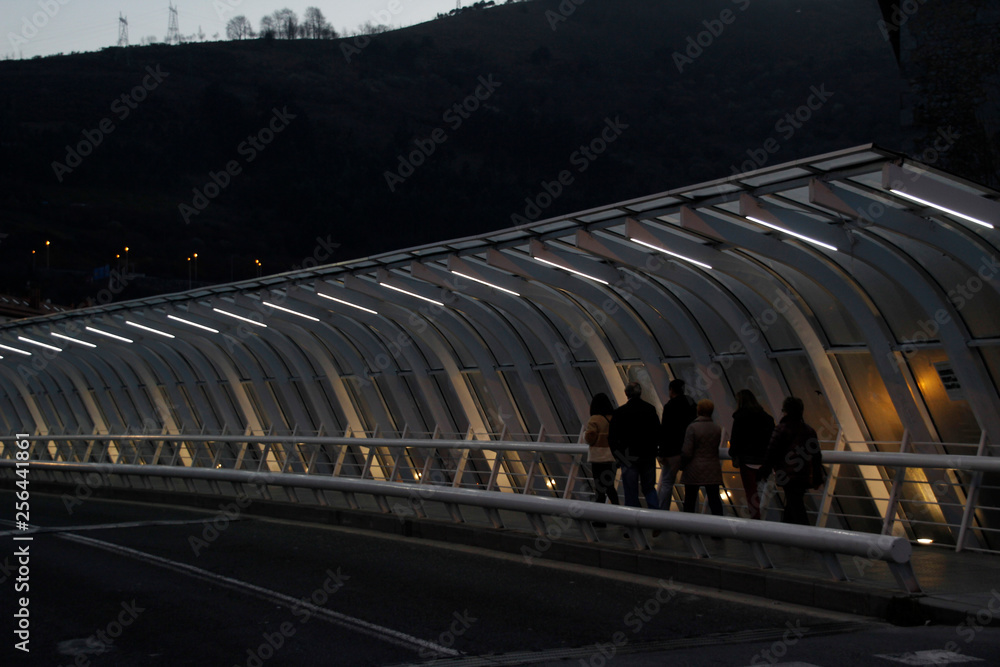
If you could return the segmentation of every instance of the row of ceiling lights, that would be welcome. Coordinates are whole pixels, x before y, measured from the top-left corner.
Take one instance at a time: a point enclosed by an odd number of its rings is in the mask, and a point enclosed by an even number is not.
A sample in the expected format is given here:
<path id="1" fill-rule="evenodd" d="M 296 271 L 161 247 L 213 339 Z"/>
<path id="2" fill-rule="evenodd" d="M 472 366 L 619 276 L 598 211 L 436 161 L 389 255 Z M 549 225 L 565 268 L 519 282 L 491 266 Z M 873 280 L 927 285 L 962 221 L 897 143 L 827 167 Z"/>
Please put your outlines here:
<path id="1" fill-rule="evenodd" d="M 904 198 L 990 229 L 995 227 L 990 223 L 898 188 L 886 187 L 889 191 Z M 817 246 L 836 252 L 839 250 L 834 246 L 754 216 L 745 216 L 746 220 L 800 239 Z M 712 270 L 710 265 L 631 236 L 631 242 L 705 269 Z M 532 259 L 538 262 L 604 285 L 609 285 L 608 281 L 567 266 L 532 254 Z M 518 292 L 452 269 L 453 274 L 519 298 Z M 444 303 L 382 281 L 380 286 L 435 305 L 443 307 Z M 376 311 L 317 291 L 318 296 L 367 313 L 377 315 Z M 267 328 L 266 324 L 214 307 L 213 312 L 259 327 Z M 132 339 L 86 325 L 86 331 L 122 342 L 133 343 Z M 320 322 L 318 318 L 266 301 L 264 305 L 311 321 Z M 126 325 L 167 338 L 176 338 L 172 334 L 127 320 Z M 167 315 L 169 319 L 213 333 L 219 333 L 219 330 L 173 315 Z M 91 348 L 97 348 L 95 344 L 52 331 L 51 336 Z M 18 340 L 31 345 L 59 352 L 61 348 L 18 335 Z M 0 349 L 26 356 L 31 356 L 30 352 L 9 346 L 0 343 Z"/>

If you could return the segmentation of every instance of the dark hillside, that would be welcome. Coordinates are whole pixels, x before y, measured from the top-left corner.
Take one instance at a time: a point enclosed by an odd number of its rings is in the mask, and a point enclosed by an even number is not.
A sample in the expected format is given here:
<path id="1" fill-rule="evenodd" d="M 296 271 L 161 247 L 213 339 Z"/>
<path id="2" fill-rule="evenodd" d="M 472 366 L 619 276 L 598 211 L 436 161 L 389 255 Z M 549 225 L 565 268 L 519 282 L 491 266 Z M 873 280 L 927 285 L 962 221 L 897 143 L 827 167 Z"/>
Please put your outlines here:
<path id="1" fill-rule="evenodd" d="M 132 48 L 127 58 L 115 48 L 99 53 L 0 63 L 0 220 L 3 224 L 4 290 L 23 291 L 31 250 L 53 240 L 52 269 L 92 270 L 130 244 L 136 271 L 181 282 L 146 282 L 143 291 L 187 287 L 187 255 L 200 253 L 199 279 L 217 282 L 254 276 L 253 260 L 260 257 L 267 273 L 287 270 L 312 254 L 317 235 L 341 244 L 334 261 L 511 226 L 513 214 L 526 215 L 525 197 L 534 197 L 565 169 L 575 180 L 539 218 L 726 175 L 772 137 L 781 147 L 768 164 L 871 141 L 899 146 L 899 76 L 891 48 L 877 29 L 878 5 L 868 0 L 674 0 L 589 0 L 551 29 L 558 1 L 534 0 L 450 17 L 360 41 L 257 41 Z M 182 208 L 231 162 L 239 169 L 226 188 L 186 225 Z M 104 121 L 115 127 L 70 174 L 52 169 Z M 398 159 L 430 143 L 436 129 L 441 142 L 406 181 L 387 184 L 386 171 L 407 175 Z M 113 101 L 142 83 L 148 67 L 169 73 L 134 110 Z M 573 153 L 601 135 L 608 118 L 628 127 L 594 161 Z M 242 144 L 285 109 L 295 118 L 260 151 Z M 814 89 L 833 93 L 800 128 L 775 123 L 807 102 Z M 673 56 L 706 29 L 705 21 L 722 32 L 680 71 Z M 498 85 L 464 118 L 449 110 L 492 77 Z M 49 292 L 64 302 L 77 300 L 82 292 Z M 731 24 L 716 21 L 728 9 Z"/>

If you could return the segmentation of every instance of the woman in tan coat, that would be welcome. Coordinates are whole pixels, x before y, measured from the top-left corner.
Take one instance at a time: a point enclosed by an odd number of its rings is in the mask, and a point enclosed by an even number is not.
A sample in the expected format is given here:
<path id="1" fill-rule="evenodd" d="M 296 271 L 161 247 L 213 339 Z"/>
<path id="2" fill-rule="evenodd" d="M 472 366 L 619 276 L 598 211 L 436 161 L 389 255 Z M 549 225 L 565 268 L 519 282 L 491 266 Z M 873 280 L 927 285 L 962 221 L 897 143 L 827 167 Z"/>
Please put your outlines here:
<path id="1" fill-rule="evenodd" d="M 614 459 L 609 445 L 608 436 L 611 416 L 614 409 L 609 397 L 603 393 L 598 393 L 593 397 L 590 409 L 590 417 L 584 435 L 584 440 L 589 445 L 588 460 L 591 464 L 595 490 L 595 501 L 603 505 L 607 496 L 613 504 L 620 504 L 615 485 L 616 473 Z M 598 528 L 602 525 L 594 523 Z"/>
<path id="2" fill-rule="evenodd" d="M 714 402 L 704 399 L 697 404 L 697 419 L 687 427 L 682 453 L 681 465 L 683 470 L 681 482 L 685 487 L 684 512 L 695 512 L 699 487 L 704 487 L 709 507 L 713 514 L 721 516 L 723 512 L 719 489 L 722 482 L 721 463 L 719 457 L 719 449 L 722 435 L 720 427 L 713 422 Z"/>

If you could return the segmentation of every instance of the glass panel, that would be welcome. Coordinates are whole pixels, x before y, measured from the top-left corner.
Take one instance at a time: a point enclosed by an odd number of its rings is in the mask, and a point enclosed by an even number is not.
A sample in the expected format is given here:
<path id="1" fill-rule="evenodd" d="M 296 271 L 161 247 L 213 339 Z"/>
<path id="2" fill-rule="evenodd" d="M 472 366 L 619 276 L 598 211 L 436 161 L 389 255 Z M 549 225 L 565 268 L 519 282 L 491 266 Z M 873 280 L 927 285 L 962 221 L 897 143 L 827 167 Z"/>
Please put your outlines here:
<path id="1" fill-rule="evenodd" d="M 385 413 L 387 413 L 390 423 L 381 425 L 383 430 L 387 429 L 391 431 L 402 430 L 402 425 L 403 421 L 397 405 L 390 389 L 390 383 L 381 378 L 373 377 L 371 380 L 373 387 L 381 402 Z"/>
<path id="2" fill-rule="evenodd" d="M 363 393 L 360 389 L 360 381 L 355 377 L 346 377 L 342 379 L 343 385 L 347 390 L 354 405 L 355 411 L 359 418 L 363 429 L 370 432 L 375 428 L 376 420 L 367 402 L 363 397 Z"/>
<path id="3" fill-rule="evenodd" d="M 594 364 L 582 364 L 578 367 L 584 379 L 588 394 L 591 398 L 598 393 L 603 393 L 610 397 L 613 404 L 618 405 L 618 398 L 608 386 L 605 376 L 598 365 Z"/>
<path id="4" fill-rule="evenodd" d="M 861 354 L 840 354 L 836 356 L 857 405 L 867 425 L 871 438 L 878 441 L 888 441 L 890 445 L 879 445 L 879 451 L 897 451 L 904 430 L 895 407 L 890 398 L 884 383 L 869 352 Z"/>
<path id="5" fill-rule="evenodd" d="M 911 340 L 915 334 L 921 330 L 918 326 L 918 321 L 928 317 L 923 308 L 910 293 L 910 289 L 896 281 L 893 275 L 877 269 L 863 262 L 846 256 L 840 257 L 844 253 L 837 253 L 837 257 L 845 271 L 851 275 L 864 291 L 875 303 L 879 313 L 890 327 L 898 342 Z"/>
<path id="6" fill-rule="evenodd" d="M 333 434 L 345 431 L 345 426 L 348 422 L 342 406 L 339 401 L 333 399 L 337 395 L 333 390 L 329 380 L 324 377 L 315 381 L 327 405 L 337 421 L 333 424 L 327 423 L 322 423 L 321 426 L 326 434 Z"/>
<path id="7" fill-rule="evenodd" d="M 271 416 L 266 413 L 254 386 L 251 381 L 241 382 L 241 387 L 245 393 L 253 409 L 262 428 L 266 431 L 270 429 L 272 423 Z"/>
<path id="8" fill-rule="evenodd" d="M 908 362 L 936 426 L 941 440 L 946 443 L 978 443 L 981 431 L 974 415 L 966 400 L 954 400 L 946 390 L 940 373 L 934 364 L 947 364 L 947 356 L 943 350 L 919 350 L 909 356 Z M 971 454 L 969 450 L 962 448 L 949 453 L 960 454 Z"/>
<path id="9" fill-rule="evenodd" d="M 553 368 L 547 368 L 538 370 L 548 396 L 561 422 L 562 427 L 561 432 L 570 435 L 574 440 L 581 430 L 582 424 L 581 419 L 583 415 L 578 414 L 568 397 L 567 393 L 557 371 Z"/>
<path id="10" fill-rule="evenodd" d="M 469 421 L 467 416 L 459 401 L 450 382 L 445 374 L 440 372 L 435 372 L 430 375 L 437 385 L 446 407 L 452 420 L 452 425 L 456 429 L 455 433 L 464 437 L 469 427 Z M 441 424 L 441 429 L 447 431 L 449 425 L 445 424 Z"/>
<path id="11" fill-rule="evenodd" d="M 718 277 L 730 288 L 736 298 L 749 312 L 750 319 L 739 325 L 743 334 L 750 330 L 763 332 L 763 337 L 772 350 L 800 349 L 802 344 L 782 314 L 788 308 L 787 297 L 769 284 L 766 288 L 765 294 L 773 293 L 773 299 L 769 302 L 740 282 L 728 277 Z M 751 336 L 751 339 L 756 340 L 758 336 Z"/>
<path id="12" fill-rule="evenodd" d="M 491 432 L 500 433 L 503 429 L 503 419 L 481 371 L 471 371 L 464 374 L 470 390 L 477 404 L 481 419 L 489 426 Z"/>
<path id="13" fill-rule="evenodd" d="M 790 282 L 795 290 L 811 310 L 832 346 L 844 346 L 864 344 L 865 339 L 853 317 L 843 304 L 830 293 L 810 278 L 789 267 L 783 266 L 777 268 L 780 274 Z"/>
<path id="14" fill-rule="evenodd" d="M 423 432 L 428 434 L 433 432 L 433 425 L 428 422 L 433 413 L 431 411 L 423 392 L 417 388 L 416 378 L 411 375 L 399 376 L 409 395 L 402 398 L 402 400 L 408 400 L 414 404 L 416 415 L 421 421 L 415 424 L 409 424 L 410 432 Z"/>
<path id="15" fill-rule="evenodd" d="M 514 422 L 508 424 L 511 431 L 523 430 L 530 434 L 536 434 L 540 431 L 541 423 L 527 394 L 520 374 L 513 371 L 501 371 L 500 375 L 506 386 L 508 392 L 519 414 Z M 519 422 L 521 429 L 515 428 Z"/>
<path id="16" fill-rule="evenodd" d="M 996 317 L 996 313 L 1000 312 L 1000 296 L 991 284 L 987 284 L 974 272 L 982 267 L 984 274 L 992 267 L 988 258 L 983 258 L 980 265 L 973 267 L 972 271 L 947 256 L 943 256 L 940 250 L 923 244 L 906 240 L 894 235 L 893 241 L 900 243 L 905 250 L 916 259 L 923 268 L 931 273 L 944 292 L 948 294 L 954 307 L 960 312 L 960 316 L 968 326 L 973 336 L 977 338 L 986 338 L 1000 336 L 1000 318 Z M 928 326 L 917 329 L 932 333 L 931 338 L 938 338 L 935 324 L 928 318 L 922 318 Z M 941 313 L 942 319 L 946 313 Z"/>

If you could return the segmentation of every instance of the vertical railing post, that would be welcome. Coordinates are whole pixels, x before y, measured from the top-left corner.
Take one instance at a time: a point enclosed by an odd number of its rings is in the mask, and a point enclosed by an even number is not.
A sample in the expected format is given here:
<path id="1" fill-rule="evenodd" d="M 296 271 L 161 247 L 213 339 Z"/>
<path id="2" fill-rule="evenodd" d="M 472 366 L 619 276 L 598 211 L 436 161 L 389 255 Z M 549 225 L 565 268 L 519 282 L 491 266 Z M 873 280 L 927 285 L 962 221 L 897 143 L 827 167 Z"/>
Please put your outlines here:
<path id="1" fill-rule="evenodd" d="M 816 527 L 825 527 L 829 514 L 835 492 L 835 488 L 840 468 L 840 464 L 831 464 L 830 473 L 823 488 L 821 501 L 817 514 Z M 833 451 L 839 452 L 845 450 L 846 446 L 846 439 L 842 425 L 838 430 L 837 438 L 835 442 Z"/>
<path id="2" fill-rule="evenodd" d="M 959 534 L 956 545 L 956 552 L 961 552 L 964 548 L 967 535 L 977 501 L 978 494 L 982 481 L 984 472 L 978 471 L 973 474 L 967 493 L 965 505 L 961 524 Z M 984 429 L 977 451 L 977 456 L 984 456 L 986 449 L 987 435 Z"/>
<path id="3" fill-rule="evenodd" d="M 896 467 L 885 516 L 883 519 L 883 524 L 881 534 L 886 535 L 892 534 L 891 533 L 896 514 L 901 486 L 905 478 L 906 472 L 906 467 Z M 900 453 L 904 453 L 909 445 L 910 438 L 909 431 L 905 429 L 900 446 Z"/>

